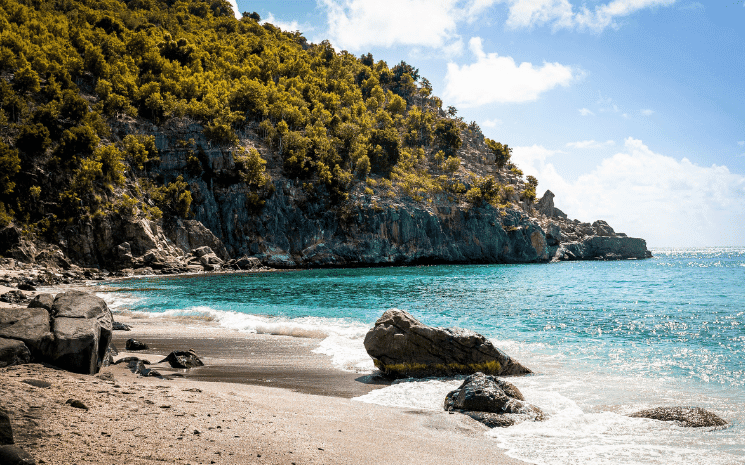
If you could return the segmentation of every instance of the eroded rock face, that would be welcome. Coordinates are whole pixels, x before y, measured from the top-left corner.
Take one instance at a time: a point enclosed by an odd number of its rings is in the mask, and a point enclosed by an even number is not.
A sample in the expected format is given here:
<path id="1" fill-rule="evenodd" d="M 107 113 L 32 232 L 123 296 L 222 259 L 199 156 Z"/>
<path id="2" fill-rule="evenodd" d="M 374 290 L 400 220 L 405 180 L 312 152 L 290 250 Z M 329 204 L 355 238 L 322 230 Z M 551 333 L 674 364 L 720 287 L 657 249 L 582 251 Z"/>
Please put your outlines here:
<path id="1" fill-rule="evenodd" d="M 437 328 L 424 325 L 404 310 L 392 309 L 387 311 L 376 321 L 375 325 L 367 334 L 364 341 L 365 349 L 372 358 L 377 368 L 385 375 L 393 378 L 443 376 L 481 372 L 497 375 L 521 375 L 533 372 L 502 352 L 483 336 L 468 330 L 457 328 Z"/>
<path id="2" fill-rule="evenodd" d="M 9 308 L 0 311 L 0 338 L 12 339 L 22 341 L 30 351 L 32 358 L 39 358 L 43 356 L 51 345 L 53 340 L 50 324 L 50 316 L 48 311 L 43 308 Z"/>
<path id="3" fill-rule="evenodd" d="M 720 427 L 727 426 L 729 423 L 717 415 L 702 408 L 668 407 L 660 407 L 640 411 L 630 415 L 632 417 L 653 419 L 657 420 L 674 422 L 681 426 L 688 427 Z"/>
<path id="4" fill-rule="evenodd" d="M 105 357 L 112 335 L 112 327 L 113 317 L 105 302 L 101 299 L 93 295 L 77 291 L 71 291 L 57 295 L 52 308 L 52 328 L 54 339 L 44 358 L 54 365 L 76 373 L 91 374 L 97 373 Z"/>
<path id="5" fill-rule="evenodd" d="M 479 372 L 467 377 L 458 389 L 450 392 L 446 397 L 443 408 L 447 411 L 458 411 L 469 415 L 490 427 L 506 427 L 525 420 L 542 421 L 545 416 L 541 409 L 526 402 L 519 390 L 511 383 Z"/>

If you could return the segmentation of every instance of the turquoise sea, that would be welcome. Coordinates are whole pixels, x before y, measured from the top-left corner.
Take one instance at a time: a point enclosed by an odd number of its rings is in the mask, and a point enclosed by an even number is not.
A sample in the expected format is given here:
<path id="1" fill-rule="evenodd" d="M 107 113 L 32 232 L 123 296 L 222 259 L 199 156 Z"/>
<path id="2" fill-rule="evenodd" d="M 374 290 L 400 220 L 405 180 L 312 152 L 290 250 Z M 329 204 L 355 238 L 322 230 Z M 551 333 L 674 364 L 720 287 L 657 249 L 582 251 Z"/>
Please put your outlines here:
<path id="1" fill-rule="evenodd" d="M 361 343 L 366 331 L 387 308 L 403 308 L 425 323 L 437 326 L 461 326 L 485 334 L 500 348 L 534 370 L 536 375 L 510 379 L 524 392 L 526 399 L 551 414 L 548 421 L 492 430 L 483 440 L 498 442 L 511 456 L 534 463 L 557 464 L 689 464 L 745 464 L 745 248 L 705 248 L 701 249 L 654 249 L 654 259 L 611 262 L 568 262 L 534 265 L 485 265 L 306 270 L 277 273 L 144 278 L 107 283 L 122 291 L 100 293 L 114 309 L 147 312 L 153 317 L 185 313 L 205 315 L 227 327 L 245 331 L 317 338 L 318 352 L 330 355 L 339 369 L 370 373 L 374 368 Z M 356 400 L 406 408 L 441 409 L 445 394 L 460 383 L 456 380 L 402 381 Z M 656 406 L 699 406 L 713 411 L 732 423 L 727 429 L 688 429 L 657 421 L 631 418 L 625 414 Z"/>

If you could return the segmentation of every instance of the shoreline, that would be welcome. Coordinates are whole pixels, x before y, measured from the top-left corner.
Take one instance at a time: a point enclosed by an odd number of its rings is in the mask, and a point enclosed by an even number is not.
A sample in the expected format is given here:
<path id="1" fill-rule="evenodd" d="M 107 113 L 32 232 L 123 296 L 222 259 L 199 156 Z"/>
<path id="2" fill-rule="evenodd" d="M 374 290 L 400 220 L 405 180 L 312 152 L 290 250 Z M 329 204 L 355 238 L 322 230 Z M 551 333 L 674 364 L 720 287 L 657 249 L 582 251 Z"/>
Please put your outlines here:
<path id="1" fill-rule="evenodd" d="M 115 321 L 131 325 L 132 331 L 115 331 L 111 342 L 122 352 L 116 357 L 137 356 L 154 362 L 150 367 L 174 378 L 140 377 L 122 364 L 103 367 L 97 376 L 78 375 L 40 364 L 19 365 L 0 369 L 0 397 L 9 411 L 16 443 L 41 463 L 137 464 L 178 463 L 354 464 L 358 463 L 525 464 L 506 455 L 496 442 L 483 436 L 490 429 L 465 415 L 452 415 L 445 412 L 385 407 L 351 400 L 390 383 L 364 374 L 342 371 L 331 364 L 330 357 L 312 352 L 319 339 L 237 332 L 207 321 L 185 317 L 167 318 L 142 318 L 117 311 Z M 187 370 L 176 370 L 158 362 L 172 350 L 196 349 L 206 366 Z M 124 342 L 131 337 L 147 343 L 152 349 L 138 352 L 124 352 Z M 79 284 L 45 287 L 42 291 L 56 293 L 78 288 L 97 293 L 93 285 Z M 89 410 L 76 409 L 65 403 L 69 399 L 81 400 Z M 27 379 L 46 381 L 50 387 L 35 387 L 22 381 Z M 14 289 L 0 285 L 0 294 Z"/>

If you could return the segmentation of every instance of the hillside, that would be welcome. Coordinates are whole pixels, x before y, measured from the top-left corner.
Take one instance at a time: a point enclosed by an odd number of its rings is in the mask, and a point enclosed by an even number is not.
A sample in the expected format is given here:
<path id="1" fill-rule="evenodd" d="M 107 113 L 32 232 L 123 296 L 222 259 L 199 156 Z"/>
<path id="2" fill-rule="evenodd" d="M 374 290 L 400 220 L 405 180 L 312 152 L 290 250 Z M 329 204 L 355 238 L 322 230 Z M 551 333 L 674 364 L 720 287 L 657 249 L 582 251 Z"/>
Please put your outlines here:
<path id="1" fill-rule="evenodd" d="M 476 122 L 464 123 L 454 107 L 445 107 L 415 67 L 402 61 L 392 67 L 368 54 L 356 57 L 325 42 L 311 45 L 299 32 L 283 32 L 250 13 L 237 20 L 224 0 L 53 0 L 0 1 L 0 223 L 1 254 L 23 261 L 65 267 L 74 264 L 112 269 L 144 267 L 168 272 L 219 268 L 225 261 L 247 255 L 271 266 L 345 266 L 428 263 L 492 263 L 594 258 L 644 258 L 647 254 L 644 240 L 625 238 L 603 223 L 587 224 L 569 220 L 554 208 L 552 194 L 536 204 L 537 180 L 510 163 L 510 146 L 484 137 Z M 207 260 L 194 250 L 207 245 L 217 255 Z"/>

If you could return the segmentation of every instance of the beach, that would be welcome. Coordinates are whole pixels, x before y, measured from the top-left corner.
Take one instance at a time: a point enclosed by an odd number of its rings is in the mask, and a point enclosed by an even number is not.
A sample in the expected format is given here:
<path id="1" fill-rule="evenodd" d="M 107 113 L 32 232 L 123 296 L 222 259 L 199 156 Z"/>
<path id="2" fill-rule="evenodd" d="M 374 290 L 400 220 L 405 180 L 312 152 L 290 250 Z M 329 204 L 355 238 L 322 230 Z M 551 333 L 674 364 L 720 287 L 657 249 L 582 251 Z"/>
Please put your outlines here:
<path id="1" fill-rule="evenodd" d="M 112 342 L 121 352 L 115 359 L 133 355 L 153 362 L 149 366 L 171 379 L 138 376 L 124 364 L 103 367 L 97 376 L 80 375 L 37 364 L 0 368 L 0 397 L 10 413 L 16 443 L 41 463 L 136 464 L 166 463 L 195 464 L 232 464 L 251 463 L 284 464 L 434 463 L 513 464 L 524 463 L 506 456 L 494 441 L 483 440 L 488 428 L 466 416 L 442 412 L 384 407 L 351 400 L 388 383 L 382 380 L 333 368 L 328 356 L 312 353 L 316 340 L 295 337 L 244 333 L 220 327 L 209 321 L 179 317 L 152 319 L 117 313 L 114 320 L 130 325 L 132 331 L 115 331 Z M 172 370 L 167 363 L 159 363 L 170 351 L 195 349 L 206 366 L 189 370 Z M 150 350 L 128 353 L 122 349 L 130 337 L 149 344 Z M 71 399 L 81 401 L 88 409 L 74 408 L 66 402 Z M 27 384 L 26 380 L 37 380 L 45 383 Z"/>

